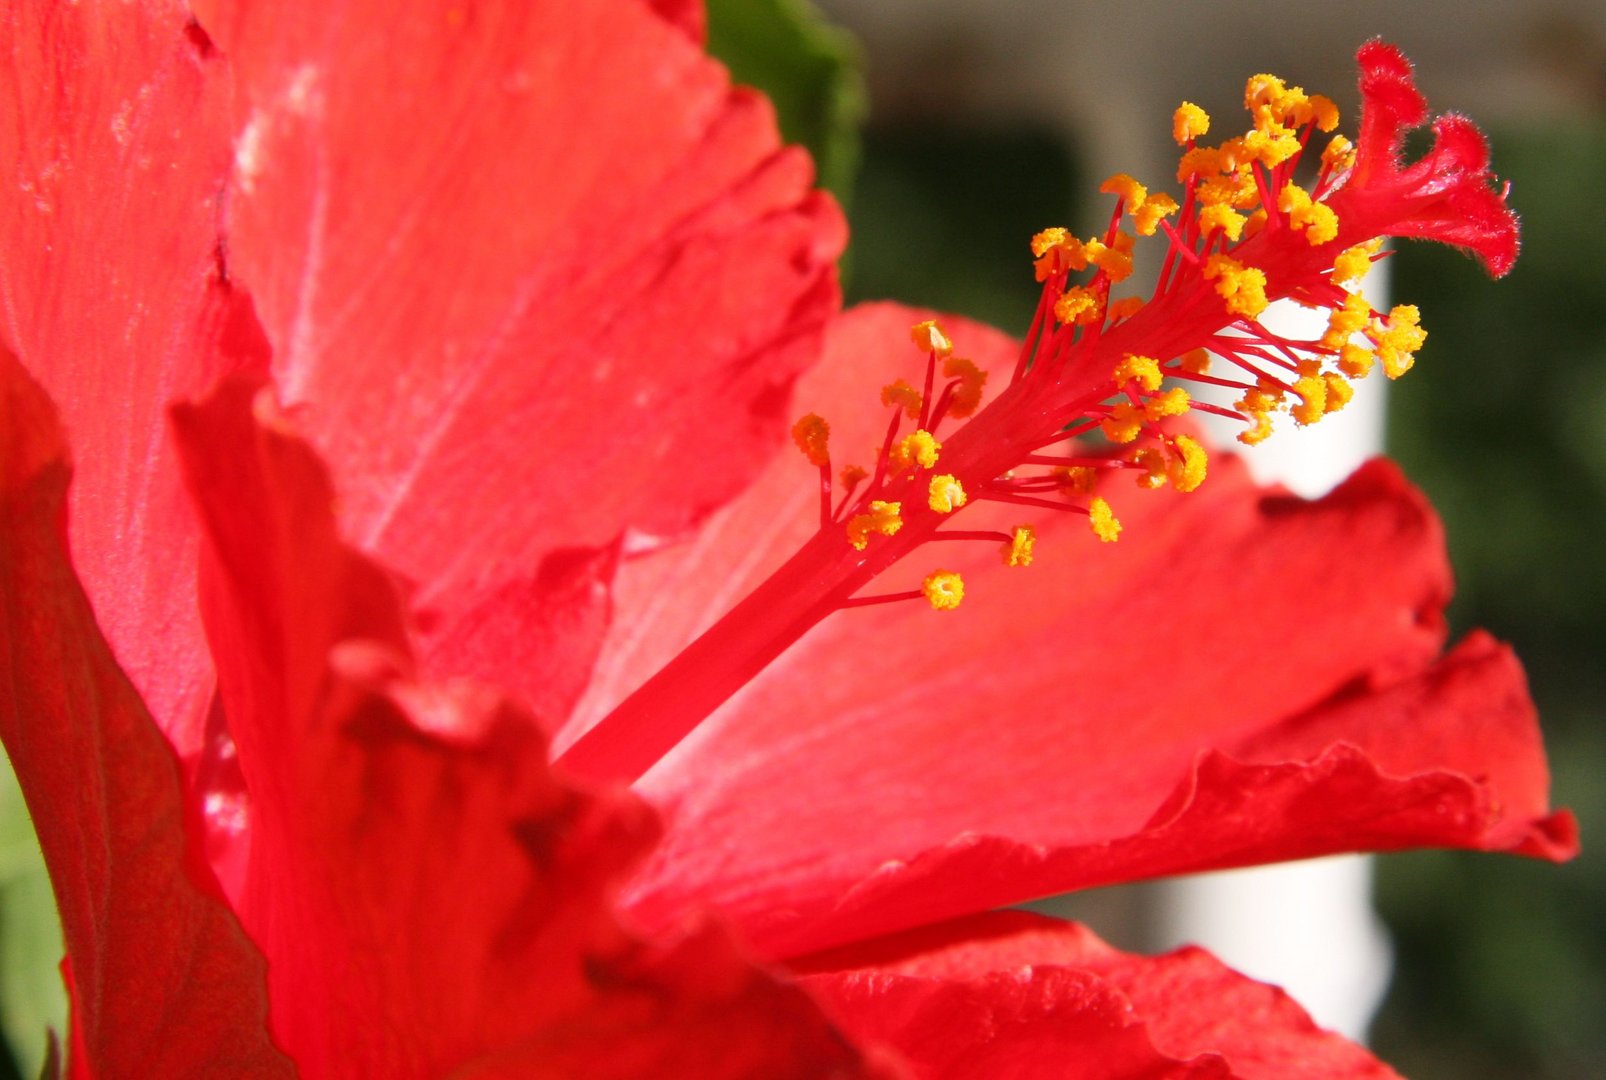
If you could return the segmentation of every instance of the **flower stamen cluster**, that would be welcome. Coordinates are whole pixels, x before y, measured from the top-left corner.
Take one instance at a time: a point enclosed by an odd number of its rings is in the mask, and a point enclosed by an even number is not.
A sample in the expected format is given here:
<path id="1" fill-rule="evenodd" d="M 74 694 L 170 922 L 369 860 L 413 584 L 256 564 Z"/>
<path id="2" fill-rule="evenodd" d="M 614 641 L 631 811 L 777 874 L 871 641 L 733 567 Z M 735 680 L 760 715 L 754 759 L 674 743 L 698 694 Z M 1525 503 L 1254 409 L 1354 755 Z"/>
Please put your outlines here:
<path id="1" fill-rule="evenodd" d="M 1408 370 L 1425 338 L 1415 307 L 1377 311 L 1355 288 L 1388 237 L 1428 238 L 1468 249 L 1497 277 L 1510 268 L 1517 254 L 1517 224 L 1488 168 L 1488 147 L 1469 121 L 1452 115 L 1435 121 L 1435 145 L 1415 163 L 1402 161 L 1403 133 L 1427 120 L 1426 106 L 1399 51 L 1376 41 L 1359 50 L 1363 108 L 1355 141 L 1333 133 L 1340 117 L 1331 101 L 1261 74 L 1245 85 L 1250 130 L 1211 146 L 1202 142 L 1212 125 L 1202 108 L 1186 102 L 1172 115 L 1180 198 L 1118 173 L 1102 186 L 1116 200 L 1104 232 L 1084 240 L 1063 228 L 1045 229 L 1030 240 L 1040 299 L 1008 381 L 983 405 L 986 373 L 954 352 L 954 341 L 933 320 L 917 323 L 910 336 L 925 361 L 923 380 L 897 379 L 881 391 L 888 426 L 869 466 L 842 468 L 837 493 L 824 419 L 806 416 L 794 436 L 820 477 L 819 530 L 797 553 L 674 661 L 583 736 L 563 755 L 611 775 L 636 776 L 817 622 L 845 608 L 919 599 L 950 611 L 965 595 L 954 571 L 937 569 L 920 588 L 873 596 L 865 587 L 929 541 L 988 541 L 1011 568 L 1031 563 L 1038 531 L 1026 524 L 1004 529 L 959 529 L 957 519 L 989 504 L 1082 515 L 1098 541 L 1115 542 L 1121 533 L 1119 475 L 1132 476 L 1135 490 L 1195 491 L 1209 471 L 1206 449 L 1183 425 L 1188 412 L 1220 414 L 1242 423 L 1245 444 L 1265 438 L 1279 412 L 1309 425 L 1346 406 L 1359 379 L 1380 363 L 1391 378 Z M 1277 334 L 1258 321 L 1270 304 L 1285 299 L 1330 313 L 1325 331 L 1310 340 Z M 1116 296 L 1132 280 L 1139 239 L 1164 244 L 1153 288 Z M 1190 391 L 1204 385 L 1230 391 L 1231 406 L 1202 401 Z M 1307 153 L 1320 160 L 1313 183 L 1296 178 Z"/>
<path id="2" fill-rule="evenodd" d="M 1498 274 L 1515 254 L 1515 222 L 1490 184 L 1480 137 L 1456 117 L 1439 122 L 1440 145 L 1409 169 L 1397 162 L 1401 130 L 1423 119 L 1403 61 L 1391 47 L 1373 43 L 1361 51 L 1363 93 L 1370 88 L 1358 143 L 1336 134 L 1340 112 L 1331 100 L 1264 73 L 1248 79 L 1243 95 L 1251 127 L 1212 146 L 1202 143 L 1212 120 L 1199 106 L 1184 101 L 1172 116 L 1172 134 L 1182 149 L 1176 174 L 1181 197 L 1154 190 L 1127 174 L 1112 175 L 1099 189 L 1116 200 L 1103 234 L 1083 239 L 1058 226 L 1030 239 L 1040 304 L 1009 383 L 993 403 L 955 431 L 941 426 L 977 413 L 986 376 L 972 362 L 954 356 L 952 339 L 932 320 L 913 326 L 910 337 L 927 358 L 923 393 L 902 378 L 882 389 L 881 400 L 892 416 L 869 483 L 832 505 L 822 496 L 821 529 L 842 529 L 852 551 L 875 553 L 873 574 L 929 539 L 998 541 L 1009 565 L 1025 565 L 1013 533 L 953 530 L 949 522 L 963 507 L 992 502 L 1083 513 L 1097 538 L 1110 543 L 1121 533 L 1108 480 L 1124 470 L 1134 473 L 1138 488 L 1193 492 L 1207 477 L 1208 453 L 1177 421 L 1195 408 L 1241 421 L 1245 445 L 1265 440 L 1280 412 L 1304 427 L 1342 409 L 1379 361 L 1389 379 L 1408 371 L 1427 336 L 1414 306 L 1375 311 L 1357 288 L 1389 235 L 1429 236 L 1470 247 Z M 1280 298 L 1330 312 L 1326 330 L 1310 340 L 1273 333 L 1258 320 Z M 1138 240 L 1157 237 L 1166 245 L 1157 282 L 1147 295 L 1111 296 L 1132 277 Z M 1195 400 L 1186 385 L 1222 387 L 1234 396 L 1230 407 Z M 1320 164 L 1309 186 L 1295 179 L 1306 154 L 1315 152 Z M 854 605 L 920 595 L 855 598 Z M 948 382 L 933 399 L 939 367 Z M 893 526 L 887 517 L 888 505 L 902 509 Z M 816 447 L 798 442 L 817 466 Z M 916 430 L 899 437 L 906 419 Z"/>

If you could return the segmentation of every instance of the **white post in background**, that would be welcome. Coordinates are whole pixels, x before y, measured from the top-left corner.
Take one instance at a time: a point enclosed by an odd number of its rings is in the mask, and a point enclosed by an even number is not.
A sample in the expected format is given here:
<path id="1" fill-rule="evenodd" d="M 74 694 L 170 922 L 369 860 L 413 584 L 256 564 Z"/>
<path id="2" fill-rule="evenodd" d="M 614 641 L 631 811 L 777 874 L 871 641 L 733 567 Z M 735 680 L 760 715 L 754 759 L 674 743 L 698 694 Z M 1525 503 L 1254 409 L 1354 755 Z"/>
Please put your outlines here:
<path id="1" fill-rule="evenodd" d="M 1361 1041 L 1386 989 L 1393 956 L 1387 934 L 1372 906 L 1372 861 L 1366 856 L 1339 856 L 1283 865 L 1196 876 L 1165 883 L 1159 890 L 1153 934 L 1160 949 L 1197 942 L 1242 973 L 1284 987 L 1322 1025 Z M 1238 447 L 1257 480 L 1283 484 L 1301 496 L 1316 497 L 1331 489 L 1382 448 L 1386 381 L 1380 370 L 1355 384 L 1355 396 L 1345 408 L 1309 428 L 1297 428 L 1284 416 L 1272 437 L 1252 448 L 1233 441 L 1242 427 L 1224 419 L 1210 425 L 1217 445 Z M 1261 320 L 1273 332 L 1306 339 L 1321 336 L 1327 325 L 1326 310 L 1308 310 L 1288 301 L 1280 301 Z M 1375 264 L 1362 289 L 1376 309 L 1387 310 L 1386 262 Z"/>

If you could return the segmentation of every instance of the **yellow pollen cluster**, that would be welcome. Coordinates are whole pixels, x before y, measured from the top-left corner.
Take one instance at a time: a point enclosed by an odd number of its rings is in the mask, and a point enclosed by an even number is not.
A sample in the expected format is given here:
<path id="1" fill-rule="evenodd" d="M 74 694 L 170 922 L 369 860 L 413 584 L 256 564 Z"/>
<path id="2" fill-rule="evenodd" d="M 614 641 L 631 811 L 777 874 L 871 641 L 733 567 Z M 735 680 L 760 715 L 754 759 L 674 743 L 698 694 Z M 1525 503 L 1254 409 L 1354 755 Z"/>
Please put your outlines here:
<path id="1" fill-rule="evenodd" d="M 1373 256 L 1382 248 L 1382 238 L 1375 238 L 1364 243 L 1348 248 L 1335 257 L 1333 271 L 1329 279 L 1332 284 L 1342 286 L 1357 282 L 1370 270 Z"/>
<path id="2" fill-rule="evenodd" d="M 1246 81 L 1244 104 L 1253 116 L 1257 130 L 1269 130 L 1285 126 L 1301 127 L 1312 122 L 1325 133 L 1334 131 L 1340 121 L 1339 112 L 1335 104 L 1323 95 L 1306 95 L 1301 87 L 1288 87 L 1280 77 L 1259 73 Z"/>
<path id="3" fill-rule="evenodd" d="M 1344 135 L 1334 135 L 1322 152 L 1321 159 L 1324 169 L 1331 171 L 1341 171 L 1350 169 L 1354 164 L 1356 151 L 1352 142 Z"/>
<path id="4" fill-rule="evenodd" d="M 1291 227 L 1304 232 L 1307 242 L 1313 246 L 1332 241 L 1338 234 L 1338 219 L 1336 213 L 1324 203 L 1314 202 L 1308 192 L 1297 184 L 1289 182 L 1279 195 L 1278 208 L 1288 214 Z"/>
<path id="5" fill-rule="evenodd" d="M 956 572 L 939 570 L 926 577 L 922 584 L 922 592 L 934 610 L 954 610 L 961 604 L 964 596 L 964 589 L 962 577 Z"/>
<path id="6" fill-rule="evenodd" d="M 953 347 L 951 342 L 933 319 L 916 324 L 911 331 L 911 340 L 922 351 L 934 353 L 940 358 L 944 358 L 951 354 Z"/>
<path id="7" fill-rule="evenodd" d="M 1207 260 L 1203 273 L 1205 280 L 1215 281 L 1216 292 L 1226 301 L 1226 308 L 1231 313 L 1254 319 L 1263 313 L 1268 304 L 1265 293 L 1266 279 L 1265 272 L 1255 267 L 1247 267 L 1227 255 L 1215 254 Z"/>
<path id="8" fill-rule="evenodd" d="M 1340 349 L 1353 334 L 1365 328 L 1372 317 L 1372 307 L 1360 293 L 1351 293 L 1345 300 L 1342 306 L 1333 309 L 1329 316 L 1328 328 L 1319 342 L 1321 347 L 1332 350 Z"/>
<path id="9" fill-rule="evenodd" d="M 1144 298 L 1135 296 L 1123 298 L 1112 302 L 1107 305 L 1107 316 L 1111 322 L 1119 322 L 1130 318 L 1143 308 L 1146 302 Z"/>
<path id="10" fill-rule="evenodd" d="M 1179 205 L 1171 196 L 1161 193 L 1151 195 L 1146 187 L 1127 174 L 1117 174 L 1107 179 L 1100 187 L 1100 192 L 1117 195 L 1122 199 L 1127 213 L 1132 217 L 1136 233 L 1143 236 L 1153 236 L 1162 219 L 1177 212 Z M 1102 262 L 1098 264 L 1112 274 L 1112 280 L 1121 280 Z"/>
<path id="11" fill-rule="evenodd" d="M 1326 383 L 1325 413 L 1338 412 L 1353 399 L 1354 387 L 1341 373 L 1327 372 L 1321 376 Z"/>
<path id="12" fill-rule="evenodd" d="M 1124 386 L 1129 382 L 1136 381 L 1147 391 L 1153 392 L 1159 389 L 1163 376 L 1157 361 L 1149 357 L 1127 354 L 1114 370 L 1113 377 L 1118 386 Z"/>
<path id="13" fill-rule="evenodd" d="M 1148 195 L 1148 189 L 1128 174 L 1121 173 L 1112 175 L 1101 184 L 1099 191 L 1105 194 L 1115 194 L 1127 203 L 1129 208 L 1141 206 Z"/>
<path id="14" fill-rule="evenodd" d="M 1179 435 L 1158 446 L 1149 446 L 1136 451 L 1131 459 L 1145 470 L 1138 478 L 1139 486 L 1153 490 L 1168 484 L 1180 492 L 1192 492 L 1202 484 L 1207 475 L 1208 455 L 1198 441 L 1186 435 Z"/>
<path id="15" fill-rule="evenodd" d="M 889 536 L 896 534 L 902 527 L 901 503 L 876 500 L 870 503 L 866 512 L 856 515 L 849 520 L 846 527 L 847 538 L 854 548 L 862 551 L 867 547 L 869 535 L 873 533 Z"/>
<path id="16" fill-rule="evenodd" d="M 1097 325 L 1103 321 L 1104 313 L 1103 302 L 1099 295 L 1092 290 L 1081 286 L 1073 286 L 1066 291 L 1056 303 L 1054 309 L 1055 317 L 1064 324 Z"/>
<path id="17" fill-rule="evenodd" d="M 1205 205 L 1200 211 L 1198 220 L 1201 233 L 1208 235 L 1217 230 L 1224 231 L 1229 241 L 1236 243 L 1241 239 L 1248 218 L 1223 204 Z"/>
<path id="18" fill-rule="evenodd" d="M 1186 493 L 1196 490 L 1206 478 L 1208 466 L 1208 454 L 1198 441 L 1187 435 L 1178 435 L 1171 442 L 1173 454 L 1167 468 L 1167 476 L 1175 490 Z"/>
<path id="19" fill-rule="evenodd" d="M 1137 439 L 1141 431 L 1143 416 L 1143 411 L 1128 402 L 1119 402 L 1111 408 L 1110 413 L 1099 423 L 1103 434 L 1112 442 L 1119 444 L 1131 443 Z"/>
<path id="20" fill-rule="evenodd" d="M 1326 414 L 1327 383 L 1318 375 L 1302 375 L 1294 384 L 1293 393 L 1302 400 L 1290 410 L 1296 422 L 1303 426 L 1315 423 Z"/>
<path id="21" fill-rule="evenodd" d="M 1191 140 L 1199 138 L 1208 133 L 1210 122 L 1207 112 L 1196 104 L 1184 101 L 1173 113 L 1173 136 L 1178 145 L 1185 145 Z"/>
<path id="22" fill-rule="evenodd" d="M 1415 305 L 1398 305 L 1391 309 L 1385 324 L 1375 326 L 1368 332 L 1377 345 L 1377 356 L 1382 361 L 1387 377 L 1394 380 L 1414 366 L 1414 353 L 1422 347 L 1428 332 L 1420 326 L 1420 311 Z"/>
<path id="23" fill-rule="evenodd" d="M 959 380 L 949 399 L 948 414 L 961 419 L 971 416 L 979 406 L 988 373 L 981 369 L 971 360 L 958 357 L 951 357 L 944 361 L 943 370 L 944 377 Z"/>
<path id="24" fill-rule="evenodd" d="M 1103 542 L 1109 543 L 1117 540 L 1122 529 L 1120 522 L 1115 518 L 1108 502 L 1101 497 L 1095 496 L 1090 500 L 1088 508 L 1090 525 L 1095 535 Z"/>
<path id="25" fill-rule="evenodd" d="M 928 504 L 933 511 L 946 515 L 965 505 L 968 499 L 962 485 L 956 477 L 951 474 L 942 474 L 932 478 L 928 491 Z"/>
<path id="26" fill-rule="evenodd" d="M 1103 271 L 1111 282 L 1119 282 L 1131 275 L 1135 236 L 1119 230 L 1109 245 L 1098 239 L 1082 242 L 1063 228 L 1056 227 L 1044 230 L 1034 236 L 1031 243 L 1037 280 L 1042 282 L 1059 273 L 1082 271 L 1091 265 Z"/>
<path id="27" fill-rule="evenodd" d="M 1035 540 L 1035 531 L 1031 525 L 1021 525 L 1013 528 L 1010 539 L 1001 546 L 1001 552 L 1005 566 L 1012 567 L 1023 567 L 1031 565 Z"/>
<path id="28" fill-rule="evenodd" d="M 1180 357 L 1180 366 L 1183 371 L 1195 374 L 1205 374 L 1209 372 L 1211 364 L 1210 353 L 1202 347 L 1191 350 Z"/>
<path id="29" fill-rule="evenodd" d="M 1083 245 L 1088 261 L 1104 272 L 1112 284 L 1121 282 L 1131 275 L 1133 267 L 1132 253 L 1135 246 L 1135 237 L 1123 231 L 1117 231 L 1108 247 L 1100 240 L 1091 240 Z"/>
<path id="30" fill-rule="evenodd" d="M 792 427 L 792 436 L 796 444 L 812 465 L 825 466 L 829 465 L 829 453 L 828 448 L 829 424 L 817 414 L 811 413 L 799 419 Z"/>
<path id="31" fill-rule="evenodd" d="M 1251 426 L 1238 435 L 1238 440 L 1246 445 L 1255 445 L 1265 440 L 1271 433 L 1270 413 L 1281 407 L 1283 394 L 1282 389 L 1274 384 L 1264 383 L 1261 387 L 1247 390 L 1241 398 L 1234 404 L 1234 408 L 1251 420 Z"/>
<path id="32" fill-rule="evenodd" d="M 1055 470 L 1054 476 L 1066 494 L 1087 494 L 1093 491 L 1097 481 L 1097 469 L 1085 466 L 1062 466 Z"/>
<path id="33" fill-rule="evenodd" d="M 1362 378 L 1369 374 L 1375 361 L 1374 354 L 1364 346 L 1352 343 L 1346 343 L 1341 347 L 1337 363 L 1340 371 L 1353 378 Z"/>
<path id="34" fill-rule="evenodd" d="M 920 392 L 901 378 L 883 387 L 880 395 L 882 406 L 896 406 L 902 408 L 909 419 L 918 419 L 924 404 L 924 399 Z"/>
<path id="35" fill-rule="evenodd" d="M 889 457 L 894 472 L 902 472 L 913 464 L 925 469 L 933 468 L 938 459 L 941 445 L 930 433 L 924 430 L 917 430 L 904 438 L 894 445 Z"/>
<path id="36" fill-rule="evenodd" d="M 1168 417 L 1180 416 L 1188 412 L 1191 406 L 1191 399 L 1187 391 L 1180 387 L 1172 387 L 1163 393 L 1156 395 L 1145 402 L 1144 409 L 1145 416 L 1152 422 Z"/>

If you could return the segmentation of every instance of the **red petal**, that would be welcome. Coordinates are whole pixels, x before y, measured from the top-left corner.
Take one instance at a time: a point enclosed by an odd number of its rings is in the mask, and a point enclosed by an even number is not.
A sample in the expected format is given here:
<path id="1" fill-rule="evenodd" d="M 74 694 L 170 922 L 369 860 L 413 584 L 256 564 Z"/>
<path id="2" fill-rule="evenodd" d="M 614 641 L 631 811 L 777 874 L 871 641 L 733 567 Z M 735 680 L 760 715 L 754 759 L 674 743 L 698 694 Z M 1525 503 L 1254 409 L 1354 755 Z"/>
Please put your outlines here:
<path id="1" fill-rule="evenodd" d="M 501 609 L 526 603 L 551 552 L 609 548 L 627 528 L 660 536 L 681 531 L 742 486 L 781 433 L 786 388 L 813 359 L 837 296 L 833 263 L 844 238 L 838 210 L 813 192 L 807 156 L 780 148 L 768 102 L 730 83 L 695 44 L 636 0 L 578 5 L 554 1 L 473 8 L 337 0 L 288 11 L 280 4 L 202 5 L 201 17 L 238 73 L 236 156 L 229 207 L 231 268 L 252 288 L 275 350 L 274 371 L 303 428 L 332 465 L 352 538 L 422 587 L 415 602 L 435 615 L 432 638 L 449 642 L 466 623 L 496 635 L 470 657 L 473 673 L 535 694 L 535 650 Z"/>
<path id="2" fill-rule="evenodd" d="M 1075 1080 L 1140 1076 L 1282 1080 L 1392 1077 L 1396 1075 L 1358 1046 L 1319 1028 L 1283 991 L 1239 976 L 1196 947 L 1152 959 L 1117 952 L 1084 928 L 1018 912 L 984 915 L 805 961 L 818 973 L 805 980 L 810 989 L 834 1007 L 857 1039 L 889 1043 L 909 1059 L 919 1075 L 934 1077 L 994 1076 Z"/>
<path id="3" fill-rule="evenodd" d="M 643 779 L 641 789 L 669 813 L 670 835 L 627 894 L 634 913 L 650 925 L 695 902 L 714 902 L 775 956 L 1058 891 L 1186 870 L 1373 847 L 1437 844 L 1567 852 L 1564 823 L 1543 821 L 1546 773 L 1521 674 L 1505 654 L 1478 642 L 1435 667 L 1449 582 L 1437 521 L 1393 469 L 1378 462 L 1317 504 L 1258 492 L 1229 457 L 1219 456 L 1200 491 L 1176 497 L 1116 484 L 1108 494 L 1128 528 L 1118 545 L 1097 545 L 1082 519 L 1011 511 L 997 521 L 1037 519 L 1039 557 L 1028 570 L 1007 570 L 987 546 L 968 559 L 958 544 L 928 557 L 966 573 L 966 606 L 943 618 L 916 604 L 839 613 L 821 625 Z M 807 534 L 812 492 L 807 464 L 789 455 L 792 477 L 768 476 L 688 550 L 625 565 L 619 583 L 619 628 L 600 671 L 622 690 L 646 639 L 664 630 L 689 635 L 707 612 L 685 597 L 738 594 L 745 575 L 788 554 L 776 517 L 791 505 Z M 895 355 L 916 312 L 879 307 L 843 319 L 841 343 L 883 342 Z M 876 385 L 901 372 L 833 349 L 831 368 Z M 828 416 L 865 409 L 868 392 Z M 766 520 L 768 533 L 725 522 Z"/>
<path id="4" fill-rule="evenodd" d="M 175 412 L 180 448 L 205 524 L 202 595 L 223 698 L 251 799 L 250 863 L 238 904 L 242 919 L 269 956 L 273 1031 L 308 1076 L 558 1075 L 567 1063 L 594 1057 L 615 1069 L 679 1060 L 698 1062 L 712 1076 L 862 1073 L 862 1062 L 801 992 L 755 969 L 718 934 L 701 934 L 674 946 L 650 946 L 626 932 L 612 916 L 612 882 L 657 832 L 650 810 L 625 791 L 585 792 L 556 780 L 545 764 L 545 742 L 522 712 L 499 694 L 468 683 L 432 684 L 412 676 L 395 595 L 386 576 L 336 537 L 330 481 L 320 462 L 254 386 L 235 379 L 207 403 Z M 711 1045 L 707 1032 L 728 1016 L 752 1021 L 750 1037 Z"/>
<path id="5" fill-rule="evenodd" d="M 74 563 L 113 651 L 157 719 L 186 757 L 196 750 L 211 681 L 194 601 L 196 539 L 166 438 L 163 411 L 172 395 L 197 391 L 210 378 L 204 310 L 216 267 L 218 202 L 229 159 L 225 78 L 185 29 L 187 15 L 181 3 L 149 0 L 143 3 L 34 6 L 7 15 L 6 58 L 0 70 L 0 155 L 21 191 L 4 201 L 0 218 L 0 334 L 59 405 L 80 462 L 69 506 Z"/>
<path id="6" fill-rule="evenodd" d="M 198 823 L 183 810 L 177 761 L 104 642 L 67 558 L 64 525 L 69 472 L 66 447 L 50 402 L 9 353 L 0 348 L 0 732 L 22 785 L 55 888 L 72 969 L 75 1068 L 103 1076 L 293 1076 L 293 1070 L 267 1038 L 265 977 L 261 958 L 224 904 L 198 850 Z"/>

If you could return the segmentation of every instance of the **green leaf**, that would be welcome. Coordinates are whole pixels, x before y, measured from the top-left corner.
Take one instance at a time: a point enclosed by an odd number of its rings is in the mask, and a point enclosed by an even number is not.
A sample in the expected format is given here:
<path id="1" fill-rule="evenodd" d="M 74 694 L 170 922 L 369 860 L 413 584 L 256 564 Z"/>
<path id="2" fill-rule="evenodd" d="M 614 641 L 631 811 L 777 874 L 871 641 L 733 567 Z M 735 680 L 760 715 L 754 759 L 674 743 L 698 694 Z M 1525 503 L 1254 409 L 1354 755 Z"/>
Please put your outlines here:
<path id="1" fill-rule="evenodd" d="M 58 966 L 64 954 L 60 924 L 47 872 L 27 811 L 9 763 L 0 752 L 0 1031 L 9 1045 L 22 1076 L 39 1075 L 47 1060 L 47 1029 L 66 1031 L 67 1001 Z"/>
<path id="2" fill-rule="evenodd" d="M 708 46 L 710 53 L 727 65 L 736 81 L 762 90 L 774 103 L 783 137 L 808 149 L 815 159 L 819 184 L 847 205 L 859 160 L 859 128 L 867 111 L 859 45 L 846 31 L 828 24 L 806 0 L 708 0 Z"/>

